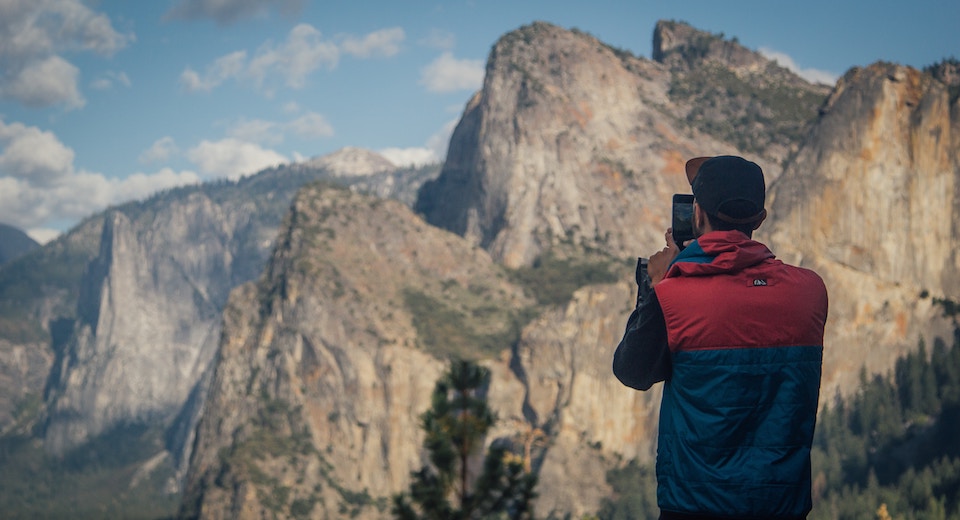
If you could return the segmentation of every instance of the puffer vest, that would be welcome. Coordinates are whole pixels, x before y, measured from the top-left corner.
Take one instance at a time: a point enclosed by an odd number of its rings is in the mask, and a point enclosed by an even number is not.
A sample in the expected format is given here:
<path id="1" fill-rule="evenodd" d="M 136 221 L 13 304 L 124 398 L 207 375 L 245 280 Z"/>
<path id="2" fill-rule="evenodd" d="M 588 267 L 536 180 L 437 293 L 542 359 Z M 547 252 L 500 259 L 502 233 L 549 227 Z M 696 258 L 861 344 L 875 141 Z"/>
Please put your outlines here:
<path id="1" fill-rule="evenodd" d="M 819 396 L 824 330 L 828 305 L 825 284 L 815 272 L 781 263 L 765 246 L 736 231 L 708 233 L 682 251 L 655 290 L 664 314 L 673 367 L 670 379 L 665 382 L 660 419 L 657 460 L 658 500 L 661 510 L 685 513 L 703 513 L 742 518 L 803 518 L 812 509 L 810 455 Z"/>

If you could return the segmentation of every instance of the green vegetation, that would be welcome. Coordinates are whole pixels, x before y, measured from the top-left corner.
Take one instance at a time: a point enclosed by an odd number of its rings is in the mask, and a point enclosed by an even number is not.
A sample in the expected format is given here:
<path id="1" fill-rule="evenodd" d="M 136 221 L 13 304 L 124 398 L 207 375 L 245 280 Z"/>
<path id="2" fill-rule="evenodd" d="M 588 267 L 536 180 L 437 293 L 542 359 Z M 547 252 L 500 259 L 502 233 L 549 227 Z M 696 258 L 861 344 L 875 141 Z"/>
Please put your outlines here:
<path id="1" fill-rule="evenodd" d="M 524 287 L 537 301 L 541 305 L 562 306 L 570 301 L 574 292 L 581 287 L 592 284 L 611 283 L 618 281 L 620 273 L 616 272 L 614 261 L 605 258 L 581 259 L 561 258 L 548 253 L 535 261 L 532 266 L 519 268 L 510 273 L 512 281 Z"/>
<path id="2" fill-rule="evenodd" d="M 396 519 L 405 520 L 433 519 L 456 520 L 472 518 L 499 518 L 522 519 L 532 518 L 531 503 L 535 497 L 536 475 L 525 470 L 523 460 L 502 446 L 491 447 L 486 453 L 482 472 L 470 467 L 470 459 L 483 448 L 485 436 L 497 419 L 487 404 L 485 395 L 490 382 L 490 371 L 470 361 L 454 360 L 449 370 L 436 384 L 432 397 L 432 407 L 421 416 L 422 426 L 425 433 L 424 448 L 429 454 L 430 464 L 411 474 L 413 479 L 409 494 L 402 493 L 394 497 L 392 511 Z"/>
<path id="3" fill-rule="evenodd" d="M 789 146 L 802 140 L 826 97 L 826 93 L 779 81 L 771 81 L 752 76 L 741 76 L 718 64 L 702 64 L 685 73 L 674 75 L 668 95 L 674 102 L 691 107 L 684 122 L 750 153 L 761 153 L 773 145 Z M 774 71 L 769 71 L 762 78 L 778 77 Z"/>
<path id="4" fill-rule="evenodd" d="M 922 340 L 917 351 L 900 358 L 891 374 L 869 377 L 862 371 L 860 391 L 847 402 L 838 398 L 833 406 L 821 411 L 813 453 L 815 504 L 811 519 L 842 518 L 873 518 L 882 503 L 893 518 L 915 519 L 930 518 L 960 518 L 960 445 L 955 441 L 960 435 L 960 330 L 957 330 L 952 347 L 938 338 L 929 356 Z"/>
<path id="5" fill-rule="evenodd" d="M 656 477 L 654 468 L 650 465 L 643 465 L 633 460 L 621 468 L 616 468 L 608 471 L 606 475 L 606 481 L 613 489 L 612 497 L 605 499 L 597 516 L 604 520 L 622 520 L 651 519 L 657 518 L 659 511 L 656 498 Z"/>
<path id="6" fill-rule="evenodd" d="M 491 357 L 515 344 L 519 339 L 521 329 L 533 316 L 531 309 L 520 309 L 513 311 L 496 306 L 476 306 L 469 310 L 459 306 L 455 300 L 438 298 L 416 289 L 408 288 L 403 292 L 404 304 L 411 315 L 422 346 L 439 358 L 457 358 L 477 360 Z"/>
<path id="7" fill-rule="evenodd" d="M 176 512 L 180 497 L 162 491 L 175 472 L 169 459 L 165 459 L 152 471 L 138 480 L 137 473 L 143 462 L 163 450 L 162 430 L 141 425 L 131 425 L 117 428 L 59 457 L 46 454 L 38 441 L 24 437 L 3 437 L 0 441 L 0 509 L 4 518 L 51 518 L 94 519 L 107 518 L 150 519 L 171 518 Z"/>

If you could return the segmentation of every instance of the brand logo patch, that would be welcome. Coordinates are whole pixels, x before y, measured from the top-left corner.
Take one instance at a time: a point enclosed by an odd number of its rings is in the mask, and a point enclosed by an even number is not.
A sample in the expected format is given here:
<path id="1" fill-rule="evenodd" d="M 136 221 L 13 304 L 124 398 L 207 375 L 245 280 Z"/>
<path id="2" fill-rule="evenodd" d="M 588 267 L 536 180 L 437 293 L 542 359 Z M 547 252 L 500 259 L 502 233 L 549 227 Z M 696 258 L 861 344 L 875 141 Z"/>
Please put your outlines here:
<path id="1" fill-rule="evenodd" d="M 766 279 L 754 279 L 753 282 L 753 286 L 757 287 L 762 286 L 767 286 L 768 284 Z"/>

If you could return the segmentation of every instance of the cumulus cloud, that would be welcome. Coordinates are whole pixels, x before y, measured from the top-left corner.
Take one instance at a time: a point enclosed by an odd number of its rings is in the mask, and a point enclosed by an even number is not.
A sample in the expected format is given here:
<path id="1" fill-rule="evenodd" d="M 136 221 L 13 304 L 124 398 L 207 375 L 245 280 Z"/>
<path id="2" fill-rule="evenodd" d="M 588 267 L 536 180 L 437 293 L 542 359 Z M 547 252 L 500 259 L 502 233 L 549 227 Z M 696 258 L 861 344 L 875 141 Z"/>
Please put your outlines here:
<path id="1" fill-rule="evenodd" d="M 405 40 L 405 31 L 401 28 L 397 27 L 376 31 L 369 34 L 362 38 L 358 38 L 351 36 L 346 36 L 341 45 L 343 52 L 361 58 L 367 58 L 373 56 L 391 57 L 400 51 L 400 44 Z"/>
<path id="2" fill-rule="evenodd" d="M 247 18 L 265 16 L 274 8 L 278 9 L 282 14 L 293 15 L 301 11 L 304 0 L 180 0 L 171 10 L 166 13 L 165 18 L 190 20 L 203 19 L 211 19 L 222 25 L 228 25 Z"/>
<path id="3" fill-rule="evenodd" d="M 838 79 L 838 75 L 831 72 L 813 68 L 801 68 L 789 55 L 769 48 L 761 47 L 758 51 L 765 57 L 776 62 L 783 67 L 793 72 L 809 82 L 830 85 L 834 85 Z"/>
<path id="4" fill-rule="evenodd" d="M 146 150 L 139 155 L 138 160 L 142 163 L 154 163 L 166 161 L 175 156 L 179 153 L 179 149 L 173 138 L 168 135 L 154 142 L 148 150 Z"/>
<path id="5" fill-rule="evenodd" d="M 428 90 L 434 92 L 452 92 L 462 90 L 476 90 L 482 85 L 484 73 L 484 62 L 480 60 L 456 59 L 451 52 L 444 52 L 436 59 L 421 70 L 421 84 L 425 85 Z"/>
<path id="6" fill-rule="evenodd" d="M 82 107 L 85 101 L 77 85 L 79 74 L 78 68 L 62 57 L 64 53 L 92 52 L 108 56 L 121 49 L 134 39 L 133 35 L 125 35 L 116 31 L 107 17 L 90 9 L 80 0 L 3 0 L 0 23 L 0 68 L 0 98 L 11 99 L 27 105 L 43 107 L 61 104 L 69 109 Z"/>
<path id="7" fill-rule="evenodd" d="M 410 166 L 418 166 L 438 162 L 439 160 L 433 150 L 426 148 L 410 147 L 412 148 L 388 148 L 377 151 L 395 165 L 403 167 Z"/>
<path id="8" fill-rule="evenodd" d="M 0 145 L 3 149 L 0 153 L 0 170 L 8 176 L 31 186 L 47 187 L 69 175 L 73 166 L 74 152 L 59 141 L 53 133 L 44 131 L 18 123 L 6 124 L 0 120 Z"/>
<path id="9" fill-rule="evenodd" d="M 445 123 L 439 131 L 429 137 L 424 147 L 396 148 L 379 149 L 379 153 L 398 166 L 420 166 L 445 160 L 450 138 L 460 118 L 456 118 Z"/>
<path id="10" fill-rule="evenodd" d="M 263 169 L 288 162 L 287 158 L 272 150 L 266 149 L 255 143 L 233 138 L 227 138 L 217 141 L 211 141 L 205 140 L 187 152 L 187 157 L 205 174 L 217 177 L 224 177 L 235 180 L 247 175 L 255 173 Z"/>
<path id="11" fill-rule="evenodd" d="M 0 119 L 0 221 L 25 230 L 38 241 L 50 240 L 57 233 L 50 228 L 55 222 L 73 221 L 90 215 L 112 205 L 149 196 L 159 190 L 200 182 L 200 176 L 193 172 L 164 169 L 154 173 L 137 173 L 124 179 L 108 178 L 101 174 L 74 168 L 74 151 L 66 146 L 52 133 L 16 122 L 7 123 Z"/>
<path id="12" fill-rule="evenodd" d="M 323 37 L 320 31 L 308 24 L 298 24 L 288 34 L 286 40 L 278 43 L 266 41 L 251 54 L 244 50 L 236 51 L 218 58 L 201 72 L 189 67 L 181 73 L 180 82 L 185 90 L 193 92 L 211 91 L 229 80 L 248 81 L 271 96 L 278 81 L 289 88 L 298 89 L 305 87 L 309 76 L 320 69 L 332 70 L 338 66 L 342 54 L 360 58 L 379 57 L 388 57 L 398 53 L 405 36 L 401 28 L 384 29 L 359 37 L 346 35 L 338 37 L 340 43 Z"/>

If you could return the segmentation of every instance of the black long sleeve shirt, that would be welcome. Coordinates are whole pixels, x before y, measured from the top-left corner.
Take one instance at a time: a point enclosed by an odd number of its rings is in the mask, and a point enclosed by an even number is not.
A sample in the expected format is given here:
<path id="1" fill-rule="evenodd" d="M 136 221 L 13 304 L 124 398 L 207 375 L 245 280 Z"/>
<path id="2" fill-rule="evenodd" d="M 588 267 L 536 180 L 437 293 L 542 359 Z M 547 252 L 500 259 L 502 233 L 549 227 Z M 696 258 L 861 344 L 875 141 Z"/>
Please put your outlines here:
<path id="1" fill-rule="evenodd" d="M 615 352 L 613 362 L 613 373 L 625 385 L 638 390 L 647 390 L 655 383 L 669 379 L 672 367 L 665 320 L 661 306 L 652 287 L 647 281 L 639 284 L 637 306 L 629 317 L 624 335 Z"/>

